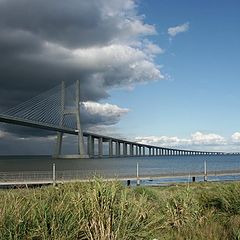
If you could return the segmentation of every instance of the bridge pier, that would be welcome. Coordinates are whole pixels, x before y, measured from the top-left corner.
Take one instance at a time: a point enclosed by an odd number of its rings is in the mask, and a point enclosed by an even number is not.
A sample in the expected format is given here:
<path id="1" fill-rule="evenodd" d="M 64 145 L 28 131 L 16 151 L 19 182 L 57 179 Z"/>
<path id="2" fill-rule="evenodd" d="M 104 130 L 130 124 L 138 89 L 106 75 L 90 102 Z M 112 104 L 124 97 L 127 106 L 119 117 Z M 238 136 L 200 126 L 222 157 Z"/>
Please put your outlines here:
<path id="1" fill-rule="evenodd" d="M 113 155 L 113 144 L 112 139 L 109 139 L 109 156 L 112 157 Z"/>
<path id="2" fill-rule="evenodd" d="M 98 156 L 101 157 L 103 156 L 103 139 L 104 138 L 100 137 L 98 139 Z"/>
<path id="3" fill-rule="evenodd" d="M 151 147 L 148 147 L 149 155 L 150 157 L 152 155 L 151 151 Z"/>
<path id="4" fill-rule="evenodd" d="M 139 154 L 141 157 L 142 153 L 142 148 L 139 144 Z"/>
<path id="5" fill-rule="evenodd" d="M 138 150 L 138 145 L 135 145 L 135 154 L 137 157 L 139 153 Z"/>
<path id="6" fill-rule="evenodd" d="M 116 156 L 119 157 L 120 157 L 120 142 L 118 141 L 116 141 Z"/>
<path id="7" fill-rule="evenodd" d="M 88 137 L 88 155 L 92 157 L 93 155 L 94 157 L 94 139 L 90 134 Z"/>
<path id="8" fill-rule="evenodd" d="M 125 141 L 123 144 L 123 156 L 127 156 L 128 155 L 127 152 L 127 143 Z"/>
<path id="9" fill-rule="evenodd" d="M 57 138 L 56 147 L 55 154 L 56 156 L 60 156 L 61 155 L 62 147 L 62 143 L 63 133 L 62 132 L 58 132 L 57 134 Z"/>
<path id="10" fill-rule="evenodd" d="M 58 132 L 57 137 L 57 145 L 55 153 L 52 157 L 61 158 L 89 158 L 89 155 L 85 153 L 85 149 L 84 145 L 83 136 L 81 128 L 80 117 L 80 84 L 79 80 L 76 81 L 75 104 L 75 109 L 73 110 L 69 110 L 65 109 L 65 85 L 64 81 L 62 81 L 61 88 L 61 109 L 60 126 L 63 126 L 64 119 L 66 115 L 75 115 L 77 128 L 75 131 L 77 133 L 78 141 L 78 147 L 77 145 L 78 154 L 76 155 L 62 155 L 61 151 L 62 151 L 63 132 Z"/>
<path id="11" fill-rule="evenodd" d="M 133 145 L 134 144 L 130 143 L 130 156 L 133 156 Z"/>

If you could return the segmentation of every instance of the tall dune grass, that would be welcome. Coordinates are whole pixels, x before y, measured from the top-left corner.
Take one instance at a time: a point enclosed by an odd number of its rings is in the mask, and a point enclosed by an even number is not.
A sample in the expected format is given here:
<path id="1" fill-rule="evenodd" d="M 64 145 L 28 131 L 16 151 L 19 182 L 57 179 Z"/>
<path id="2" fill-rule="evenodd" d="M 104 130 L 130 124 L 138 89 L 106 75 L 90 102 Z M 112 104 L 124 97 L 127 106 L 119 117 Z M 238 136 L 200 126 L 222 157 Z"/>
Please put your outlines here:
<path id="1" fill-rule="evenodd" d="M 240 239 L 240 183 L 234 183 L 222 184 L 207 183 L 177 186 L 164 188 L 139 187 L 127 188 L 117 181 L 105 182 L 100 179 L 96 179 L 92 182 L 60 185 L 56 187 L 47 187 L 36 189 L 0 190 L 0 239 L 40 239 L 54 239 L 58 240 L 73 239 L 111 240 L 146 239 Z"/>

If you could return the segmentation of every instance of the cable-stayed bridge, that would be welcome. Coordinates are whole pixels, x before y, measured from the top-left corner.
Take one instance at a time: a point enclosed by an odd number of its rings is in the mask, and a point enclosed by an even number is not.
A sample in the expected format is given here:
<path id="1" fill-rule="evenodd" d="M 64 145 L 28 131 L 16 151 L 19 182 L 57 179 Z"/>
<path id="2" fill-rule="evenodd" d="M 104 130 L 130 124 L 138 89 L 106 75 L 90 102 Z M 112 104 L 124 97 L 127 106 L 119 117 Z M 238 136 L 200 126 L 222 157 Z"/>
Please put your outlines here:
<path id="1" fill-rule="evenodd" d="M 197 151 L 162 147 L 143 144 L 139 143 L 88 132 L 82 132 L 80 118 L 80 91 L 79 81 L 67 87 L 64 82 L 60 85 L 35 97 L 0 114 L 0 122 L 48 130 L 53 131 L 57 133 L 57 141 L 54 155 L 55 157 L 76 158 L 86 158 L 95 156 L 99 157 L 103 157 L 103 149 L 107 147 L 109 157 L 143 156 L 177 156 L 182 155 L 186 156 L 191 155 L 212 155 L 229 154 L 224 152 L 215 152 Z M 78 140 L 77 155 L 62 155 L 63 133 L 69 134 L 76 135 Z M 86 139 L 84 144 L 84 138 Z"/>

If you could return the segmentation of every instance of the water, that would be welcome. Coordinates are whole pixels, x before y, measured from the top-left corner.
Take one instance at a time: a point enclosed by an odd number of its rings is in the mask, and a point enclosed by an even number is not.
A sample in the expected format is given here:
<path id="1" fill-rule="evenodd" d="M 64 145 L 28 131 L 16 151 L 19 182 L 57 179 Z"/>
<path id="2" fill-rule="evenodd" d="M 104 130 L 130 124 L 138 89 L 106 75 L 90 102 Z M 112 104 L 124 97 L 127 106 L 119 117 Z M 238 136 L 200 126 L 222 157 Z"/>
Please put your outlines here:
<path id="1" fill-rule="evenodd" d="M 220 155 L 216 156 L 173 156 L 139 157 L 113 158 L 101 158 L 79 159 L 54 159 L 50 156 L 0 156 L 0 172 L 12 172 L 35 171 L 52 171 L 52 164 L 55 163 L 57 171 L 74 170 L 78 170 L 90 175 L 94 173 L 109 177 L 136 177 L 136 164 L 139 163 L 139 171 L 140 177 L 145 176 L 149 177 L 166 175 L 167 176 L 188 175 L 192 176 L 197 173 L 203 173 L 203 164 L 206 159 L 207 163 L 207 167 L 208 171 L 213 173 L 218 172 L 231 172 L 240 173 L 240 156 L 236 155 Z"/>

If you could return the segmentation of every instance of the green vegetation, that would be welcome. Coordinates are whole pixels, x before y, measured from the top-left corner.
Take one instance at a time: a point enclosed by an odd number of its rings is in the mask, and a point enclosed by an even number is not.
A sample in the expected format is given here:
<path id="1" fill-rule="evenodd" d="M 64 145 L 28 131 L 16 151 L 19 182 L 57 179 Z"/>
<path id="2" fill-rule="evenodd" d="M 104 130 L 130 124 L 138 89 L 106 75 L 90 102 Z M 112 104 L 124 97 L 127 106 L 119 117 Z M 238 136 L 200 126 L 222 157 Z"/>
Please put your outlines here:
<path id="1" fill-rule="evenodd" d="M 178 239 L 240 239 L 240 183 L 200 183 L 167 187 L 138 187 L 128 188 L 117 182 L 105 182 L 97 178 L 93 183 L 79 183 L 60 185 L 56 187 L 47 187 L 36 189 L 26 189 L 4 190 L 0 191 L 0 239 L 54 239 L 58 240 L 77 239 L 107 240 L 112 239 Z"/>

